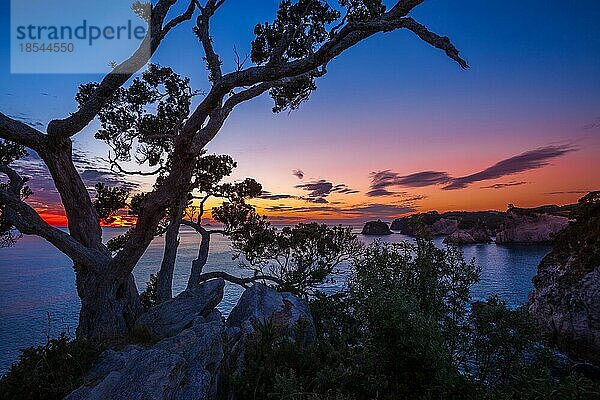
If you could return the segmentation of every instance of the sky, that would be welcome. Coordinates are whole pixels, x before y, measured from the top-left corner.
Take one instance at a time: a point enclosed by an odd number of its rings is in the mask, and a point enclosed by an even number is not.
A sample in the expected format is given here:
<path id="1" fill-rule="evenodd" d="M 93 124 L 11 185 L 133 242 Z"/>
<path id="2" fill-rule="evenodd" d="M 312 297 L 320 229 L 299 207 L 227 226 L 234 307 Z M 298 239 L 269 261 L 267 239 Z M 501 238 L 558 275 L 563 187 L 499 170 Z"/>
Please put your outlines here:
<path id="1" fill-rule="evenodd" d="M 600 2 L 589 0 L 573 2 L 532 0 L 526 1 L 428 0 L 411 15 L 434 32 L 450 38 L 471 67 L 466 71 L 410 32 L 400 31 L 373 36 L 328 64 L 328 74 L 317 81 L 317 89 L 300 109 L 290 113 L 272 114 L 272 101 L 267 94 L 235 109 L 218 136 L 206 147 L 209 153 L 230 154 L 239 164 L 231 180 L 253 177 L 264 185 L 265 195 L 253 201 L 259 212 L 277 221 L 294 222 L 308 220 L 351 222 L 380 218 L 388 221 L 407 214 L 432 210 L 504 210 L 510 202 L 520 207 L 572 203 L 589 191 L 600 189 L 600 27 Z M 103 78 L 98 74 L 10 74 L 10 1 L 0 0 L 0 110 L 43 130 L 51 119 L 63 117 L 77 109 L 74 98 L 78 85 Z M 255 24 L 273 20 L 278 1 L 227 0 L 212 21 L 212 36 L 226 72 L 234 68 L 234 46 L 241 55 L 249 53 Z M 194 89 L 209 90 L 200 46 L 188 23 L 171 31 L 152 60 L 190 78 Z M 75 137 L 78 165 L 90 187 L 97 180 L 125 184 L 135 191 L 148 189 L 150 182 L 114 176 L 101 164 L 109 149 L 92 137 L 99 126 L 96 121 Z M 31 201 L 47 220 L 59 226 L 65 222 L 58 199 L 34 154 L 19 166 L 32 177 L 31 184 L 35 193 Z"/>

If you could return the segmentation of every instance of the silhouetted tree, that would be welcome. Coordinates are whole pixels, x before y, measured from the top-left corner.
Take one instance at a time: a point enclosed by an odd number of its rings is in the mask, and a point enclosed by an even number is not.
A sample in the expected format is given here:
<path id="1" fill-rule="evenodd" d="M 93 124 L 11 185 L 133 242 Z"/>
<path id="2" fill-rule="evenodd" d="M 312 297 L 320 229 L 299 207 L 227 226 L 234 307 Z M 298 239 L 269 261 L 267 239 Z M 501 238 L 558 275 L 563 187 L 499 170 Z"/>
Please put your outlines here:
<path id="1" fill-rule="evenodd" d="M 275 21 L 256 25 L 249 67 L 240 62 L 234 71 L 225 74 L 210 33 L 210 22 L 225 0 L 157 0 L 149 12 L 137 2 L 135 10 L 148 22 L 150 29 L 140 48 L 129 58 L 115 67 L 101 82 L 82 85 L 77 96 L 79 108 L 67 117 L 50 121 L 45 133 L 0 113 L 0 138 L 4 140 L 0 157 L 3 174 L 9 178 L 0 189 L 0 201 L 2 212 L 2 232 L 11 234 L 13 227 L 23 234 L 37 235 L 47 240 L 73 260 L 78 294 L 82 304 L 77 335 L 84 338 L 108 338 L 126 333 L 142 311 L 132 271 L 152 240 L 170 209 L 177 208 L 192 190 L 198 160 L 203 154 L 205 147 L 218 133 L 235 106 L 268 92 L 275 101 L 273 112 L 296 109 L 316 87 L 315 80 L 326 74 L 329 62 L 353 46 L 378 33 L 404 29 L 411 31 L 428 44 L 442 50 L 465 69 L 467 65 L 449 39 L 435 34 L 409 16 L 410 12 L 425 0 L 400 0 L 388 9 L 379 1 L 340 1 L 337 9 L 324 0 L 281 1 Z M 138 219 L 135 226 L 114 253 L 103 242 L 99 214 L 73 162 L 72 138 L 97 118 L 102 126 L 95 136 L 112 146 L 111 162 L 116 170 L 122 170 L 120 162 L 132 159 L 152 170 L 136 172 L 142 175 L 156 175 L 156 183 L 151 191 L 135 198 Z M 203 49 L 211 87 L 193 109 L 191 99 L 200 94 L 189 87 L 189 80 L 179 76 L 170 69 L 150 65 L 141 78 L 135 78 L 125 87 L 135 71 L 141 70 L 171 30 L 196 16 L 194 30 Z M 26 201 L 24 180 L 10 164 L 23 154 L 10 149 L 18 145 L 35 151 L 47 166 L 63 204 L 68 222 L 69 233 L 47 224 Z M 187 6 L 184 12 L 168 19 L 183 1 Z"/>

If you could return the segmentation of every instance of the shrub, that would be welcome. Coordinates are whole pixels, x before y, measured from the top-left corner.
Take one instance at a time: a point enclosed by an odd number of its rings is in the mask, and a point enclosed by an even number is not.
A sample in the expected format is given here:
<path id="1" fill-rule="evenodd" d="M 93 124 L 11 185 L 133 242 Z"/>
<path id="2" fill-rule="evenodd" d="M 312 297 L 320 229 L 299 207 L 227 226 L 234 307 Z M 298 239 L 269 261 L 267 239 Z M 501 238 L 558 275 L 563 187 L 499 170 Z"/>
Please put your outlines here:
<path id="1" fill-rule="evenodd" d="M 307 345 L 276 335 L 268 324 L 260 328 L 254 340 L 247 345 L 242 372 L 233 382 L 238 399 L 294 399 L 298 400 L 371 399 L 561 399 L 585 399 L 598 397 L 600 385 L 574 372 L 539 343 L 539 337 L 524 308 L 511 309 L 495 296 L 471 309 L 469 287 L 478 280 L 478 270 L 472 262 L 468 263 L 456 248 L 437 249 L 430 240 L 418 239 L 416 244 L 373 244 L 355 257 L 353 274 L 346 289 L 332 296 L 317 294 L 310 303 L 318 334 L 316 343 Z"/>
<path id="2" fill-rule="evenodd" d="M 71 340 L 63 333 L 59 338 L 49 340 L 45 346 L 32 347 L 21 350 L 21 354 L 18 361 L 12 365 L 8 372 L 0 381 L 0 399 L 22 400 L 51 399 L 61 399 L 82 384 L 83 377 L 102 351 L 102 347 L 78 340 Z"/>
<path id="3" fill-rule="evenodd" d="M 147 311 L 148 310 L 153 307 L 157 304 L 157 289 L 158 279 L 156 274 L 151 274 L 146 288 L 140 295 L 140 299 L 143 309 Z"/>

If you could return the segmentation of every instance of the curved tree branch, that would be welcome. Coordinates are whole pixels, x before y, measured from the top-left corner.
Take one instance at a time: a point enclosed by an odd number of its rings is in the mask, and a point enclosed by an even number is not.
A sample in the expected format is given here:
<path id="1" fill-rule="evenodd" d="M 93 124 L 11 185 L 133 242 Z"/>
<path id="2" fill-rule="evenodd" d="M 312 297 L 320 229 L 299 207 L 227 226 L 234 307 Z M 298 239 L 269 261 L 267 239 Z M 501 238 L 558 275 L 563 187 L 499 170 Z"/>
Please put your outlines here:
<path id="1" fill-rule="evenodd" d="M 92 121 L 113 93 L 129 80 L 132 75 L 143 67 L 154 53 L 168 32 L 178 24 L 191 19 L 195 8 L 191 3 L 186 12 L 170 21 L 163 27 L 164 21 L 169 11 L 178 0 L 160 0 L 152 9 L 150 27 L 145 38 L 132 56 L 120 64 L 110 73 L 106 75 L 96 90 L 87 102 L 82 105 L 76 112 L 64 119 L 57 119 L 50 122 L 47 128 L 48 135 L 67 136 L 73 136 L 79 132 Z"/>
<path id="2" fill-rule="evenodd" d="M 448 37 L 442 37 L 428 30 L 424 25 L 420 24 L 412 18 L 408 17 L 401 20 L 404 22 L 404 27 L 415 33 L 417 35 L 425 42 L 445 52 L 447 56 L 456 61 L 463 69 L 467 69 L 469 67 L 466 61 L 459 56 L 459 52 L 454 45 L 453 45 Z"/>
<path id="3" fill-rule="evenodd" d="M 41 217 L 35 210 L 20 198 L 19 193 L 25 180 L 13 169 L 7 166 L 0 166 L 0 172 L 9 177 L 9 190 L 0 189 L 0 201 L 5 207 L 6 218 L 11 223 L 23 234 L 40 236 L 52 244 L 76 263 L 80 263 L 91 267 L 98 266 L 102 261 L 106 261 L 104 254 L 87 248 L 65 232 L 48 224 Z"/>
<path id="4" fill-rule="evenodd" d="M 34 150 L 39 153 L 41 152 L 46 136 L 41 132 L 18 120 L 11 118 L 0 112 L 0 138 L 17 143 Z"/>
<path id="5" fill-rule="evenodd" d="M 307 57 L 283 63 L 269 63 L 265 65 L 255 66 L 226 74 L 214 82 L 212 89 L 194 111 L 182 129 L 182 135 L 194 135 L 202 129 L 206 132 L 212 131 L 214 127 L 207 129 L 201 127 L 209 116 L 218 120 L 213 125 L 218 126 L 222 116 L 214 112 L 215 108 L 219 107 L 226 95 L 236 88 L 258 86 L 264 88 L 263 92 L 269 89 L 262 85 L 282 79 L 297 77 L 315 70 L 326 65 L 333 59 L 356 44 L 380 32 L 388 32 L 403 28 L 408 29 L 418 34 L 420 38 L 437 48 L 444 50 L 449 57 L 455 61 L 463 68 L 467 68 L 467 63 L 458 55 L 458 51 L 447 38 L 443 38 L 430 32 L 423 26 L 410 19 L 405 17 L 411 10 L 425 0 L 408 0 L 398 1 L 394 7 L 375 20 L 363 22 L 348 22 L 316 51 Z M 250 88 L 254 91 L 260 88 Z M 209 134 L 205 137 L 212 139 Z M 198 146 L 203 145 L 201 140 Z"/>
<path id="6" fill-rule="evenodd" d="M 258 281 L 264 280 L 273 282 L 279 285 L 284 285 L 283 281 L 275 277 L 267 275 L 257 275 L 250 277 L 237 277 L 227 273 L 218 271 L 201 274 L 199 277 L 198 283 L 213 279 L 220 278 L 224 279 L 224 280 L 241 286 L 246 288 L 248 284 Z"/>
<path id="7" fill-rule="evenodd" d="M 210 34 L 210 26 L 209 28 L 210 19 L 216 11 L 223 3 L 224 1 L 208 0 L 206 6 L 201 8 L 201 13 L 197 18 L 195 32 L 201 43 L 205 53 L 205 58 L 210 75 L 210 80 L 213 81 L 219 80 L 222 76 L 221 61 L 219 57 L 215 52 Z"/>

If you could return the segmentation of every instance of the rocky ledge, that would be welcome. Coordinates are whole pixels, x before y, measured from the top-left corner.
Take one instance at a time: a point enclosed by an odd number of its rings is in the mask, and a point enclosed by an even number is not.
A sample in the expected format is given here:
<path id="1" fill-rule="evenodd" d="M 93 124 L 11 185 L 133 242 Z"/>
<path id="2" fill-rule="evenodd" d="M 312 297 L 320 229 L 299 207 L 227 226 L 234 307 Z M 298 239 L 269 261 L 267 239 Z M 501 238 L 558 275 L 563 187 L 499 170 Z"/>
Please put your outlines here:
<path id="1" fill-rule="evenodd" d="M 373 236 L 382 235 L 387 235 L 392 234 L 392 231 L 389 229 L 388 224 L 380 220 L 375 221 L 371 221 L 366 223 L 363 228 L 361 233 L 364 235 L 375 235 Z"/>
<path id="2" fill-rule="evenodd" d="M 185 291 L 174 299 L 157 306 L 138 320 L 137 330 L 158 341 L 152 345 L 129 345 L 119 349 L 111 349 L 104 352 L 100 359 L 84 378 L 84 384 L 69 395 L 64 400 L 172 400 L 208 400 L 232 398 L 228 378 L 242 367 L 245 343 L 256 334 L 255 327 L 262 323 L 271 323 L 280 335 L 287 335 L 293 339 L 308 342 L 314 341 L 316 336 L 315 326 L 306 302 L 289 293 L 280 293 L 258 282 L 246 290 L 226 321 L 214 307 L 222 300 L 224 282 L 219 279 L 205 282 L 192 290 Z M 302 337 L 297 337 L 298 332 L 302 332 Z"/>

